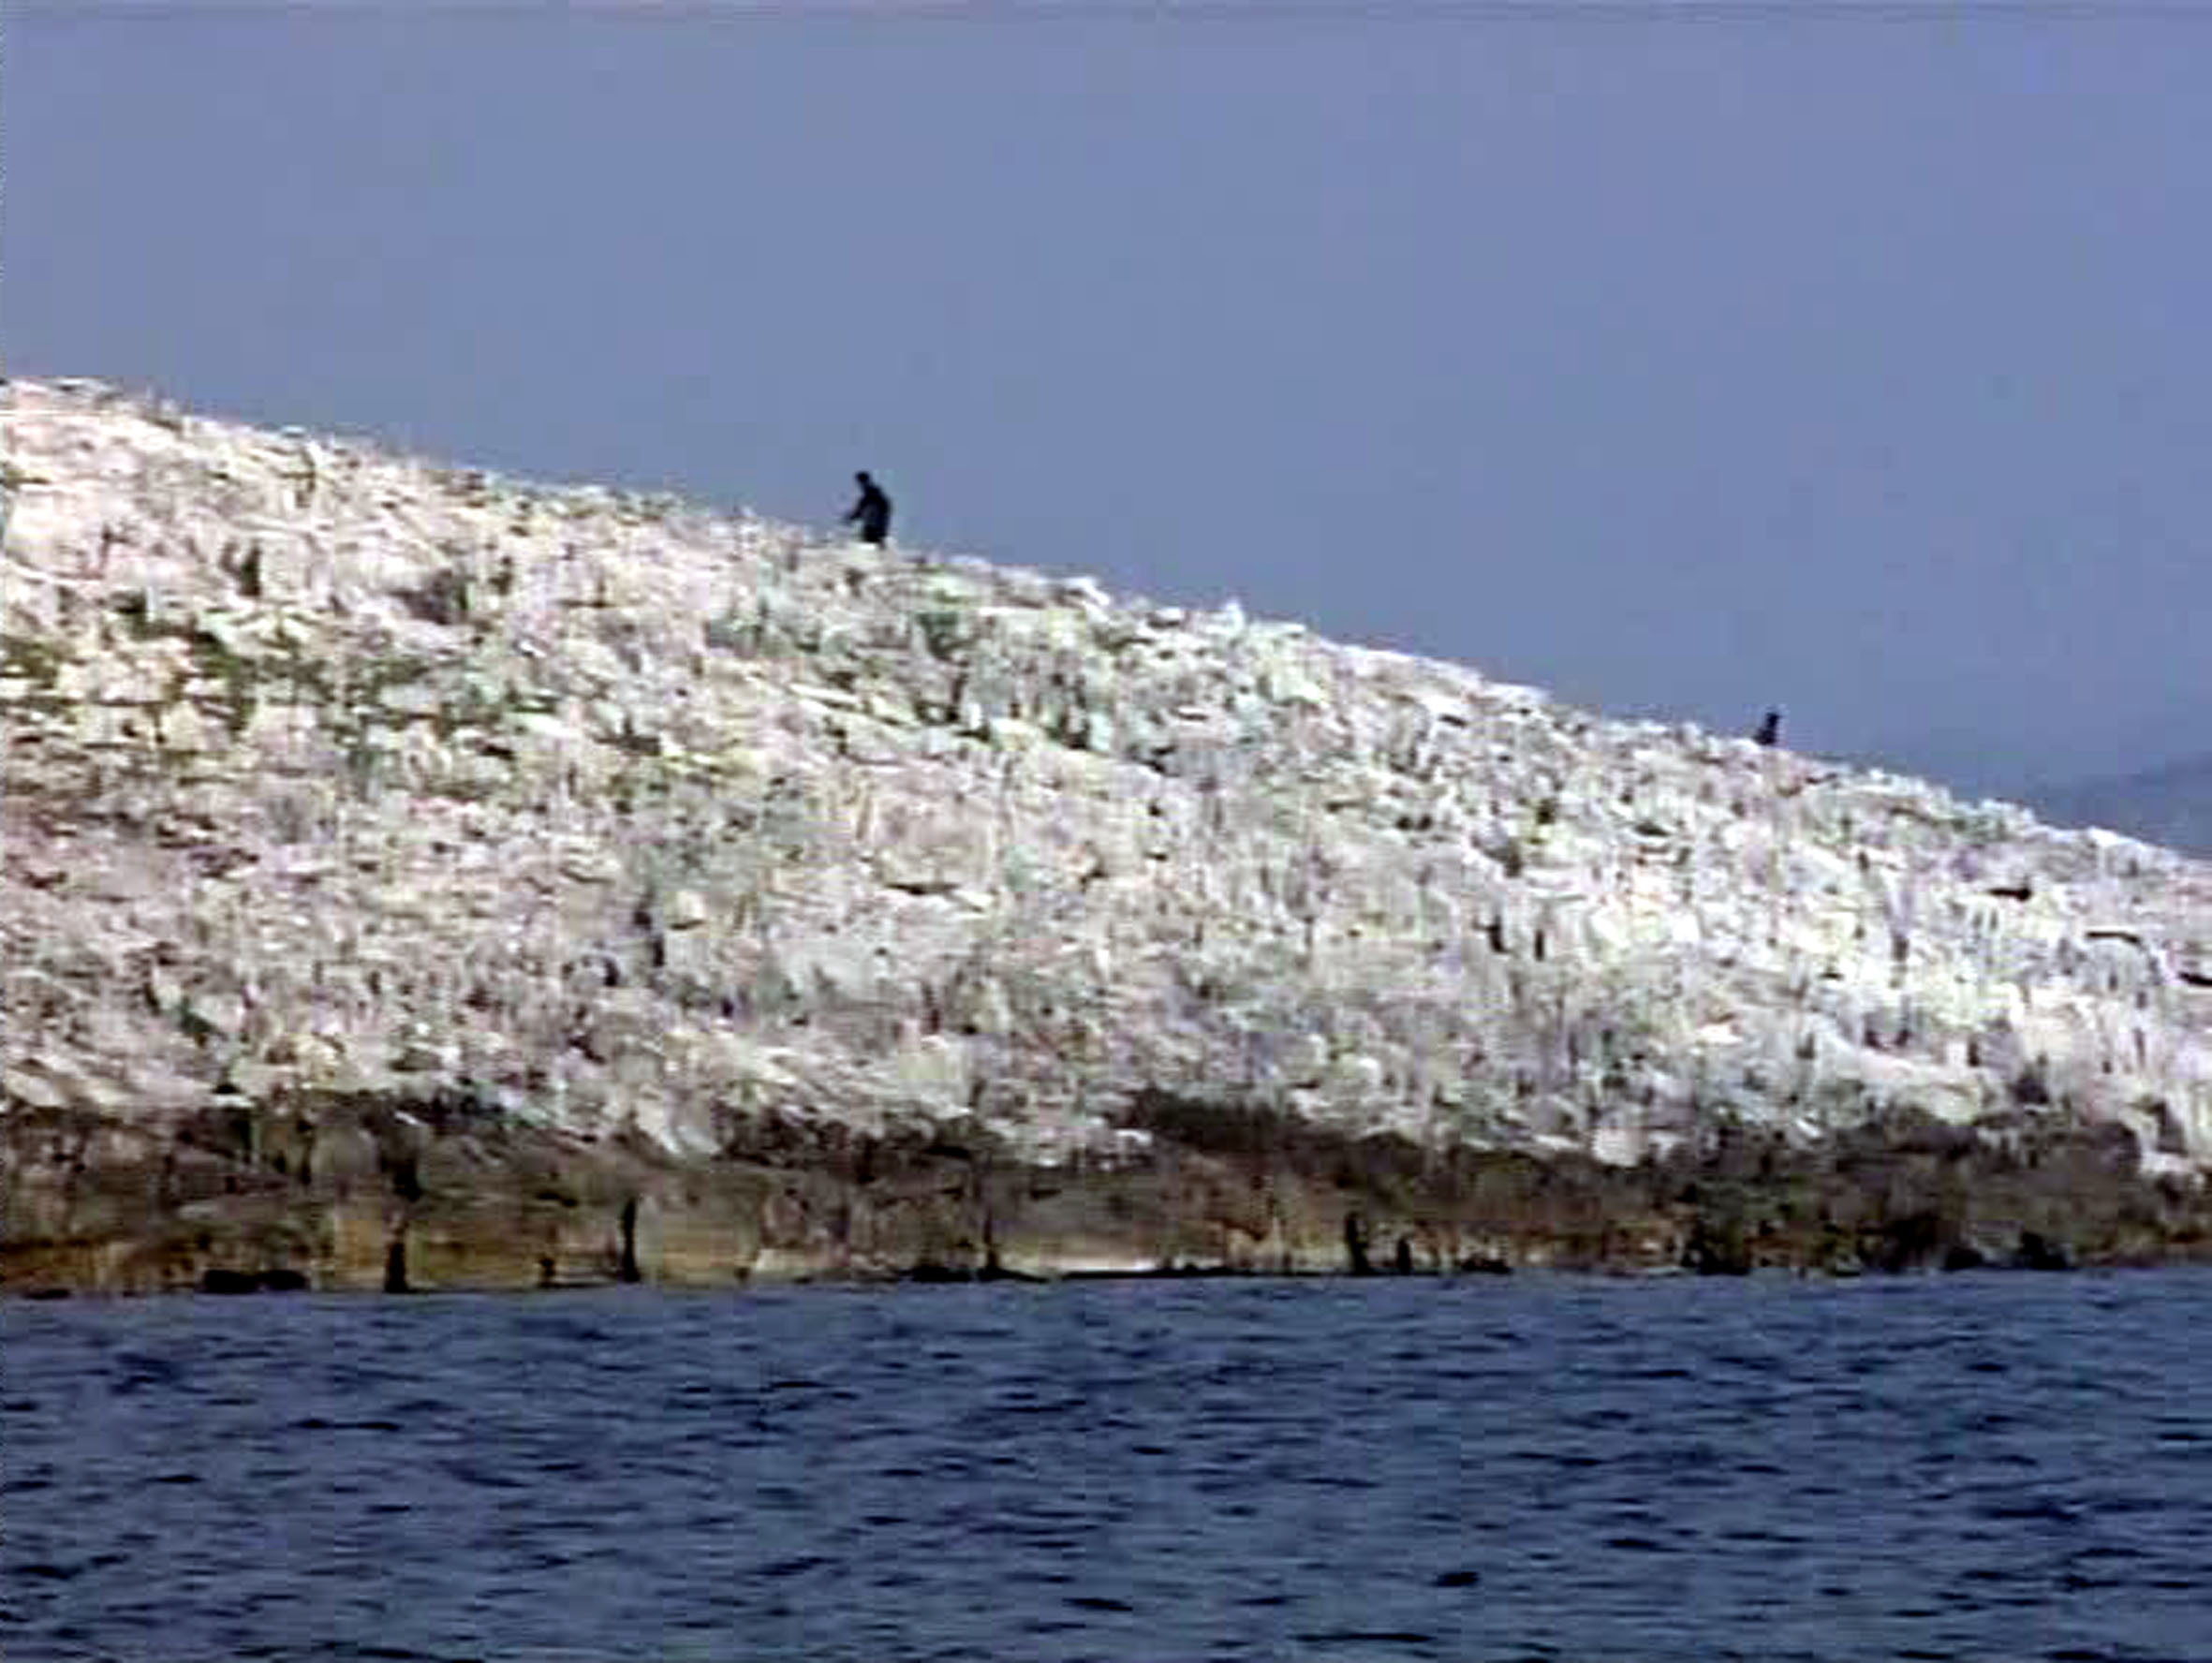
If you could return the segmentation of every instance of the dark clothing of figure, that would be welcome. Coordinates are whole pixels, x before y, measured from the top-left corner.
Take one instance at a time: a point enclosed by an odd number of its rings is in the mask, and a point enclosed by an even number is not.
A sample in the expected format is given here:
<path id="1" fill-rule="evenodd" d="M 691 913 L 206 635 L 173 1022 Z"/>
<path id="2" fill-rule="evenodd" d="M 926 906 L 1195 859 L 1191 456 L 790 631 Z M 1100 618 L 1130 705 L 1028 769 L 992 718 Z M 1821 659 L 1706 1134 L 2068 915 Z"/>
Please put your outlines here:
<path id="1" fill-rule="evenodd" d="M 1760 724 L 1754 737 L 1755 743 L 1762 746 L 1772 747 L 1778 743 L 1782 714 L 1777 710 L 1769 710 Z"/>
<path id="2" fill-rule="evenodd" d="M 888 495 L 864 470 L 855 477 L 861 489 L 859 498 L 845 519 L 845 523 L 857 523 L 862 541 L 880 547 L 887 539 L 892 507 Z"/>

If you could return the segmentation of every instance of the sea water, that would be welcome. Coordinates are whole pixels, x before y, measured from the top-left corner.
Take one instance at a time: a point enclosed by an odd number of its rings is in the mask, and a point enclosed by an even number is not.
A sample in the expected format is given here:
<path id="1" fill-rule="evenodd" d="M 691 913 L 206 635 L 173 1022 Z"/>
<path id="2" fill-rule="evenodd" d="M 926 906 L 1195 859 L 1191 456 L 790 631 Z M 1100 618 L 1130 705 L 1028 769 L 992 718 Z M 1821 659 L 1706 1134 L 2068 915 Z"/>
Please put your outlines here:
<path id="1" fill-rule="evenodd" d="M 201 1298 L 0 1305 L 0 1655 L 9 1658 L 936 1659 L 2212 1659 L 2212 1273 L 1639 1282 L 1531 1275 L 1458 1280 L 1127 1282 L 667 1293 L 637 1288 L 522 1296 Z"/>

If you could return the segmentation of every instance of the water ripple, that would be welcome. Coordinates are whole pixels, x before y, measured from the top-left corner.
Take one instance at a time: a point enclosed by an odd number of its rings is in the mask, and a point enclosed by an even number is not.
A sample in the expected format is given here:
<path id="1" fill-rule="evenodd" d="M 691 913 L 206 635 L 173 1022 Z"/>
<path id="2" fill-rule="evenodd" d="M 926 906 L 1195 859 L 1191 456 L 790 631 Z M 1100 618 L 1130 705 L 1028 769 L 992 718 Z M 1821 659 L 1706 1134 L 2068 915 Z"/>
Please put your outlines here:
<path id="1" fill-rule="evenodd" d="M 2185 1658 L 2212 1656 L 2203 1601 L 2212 1508 L 2212 1381 L 2195 1360 L 2212 1277 L 2167 1272 L 2132 1277 L 1638 1285 L 1532 1277 L 1471 1284 L 1127 1284 L 663 1296 L 641 1289 L 497 1299 L 82 1302 L 0 1306 L 6 1376 L 0 1649 L 9 1659 L 198 1656 L 960 1659 L 1556 1659 L 1558 1663 Z"/>

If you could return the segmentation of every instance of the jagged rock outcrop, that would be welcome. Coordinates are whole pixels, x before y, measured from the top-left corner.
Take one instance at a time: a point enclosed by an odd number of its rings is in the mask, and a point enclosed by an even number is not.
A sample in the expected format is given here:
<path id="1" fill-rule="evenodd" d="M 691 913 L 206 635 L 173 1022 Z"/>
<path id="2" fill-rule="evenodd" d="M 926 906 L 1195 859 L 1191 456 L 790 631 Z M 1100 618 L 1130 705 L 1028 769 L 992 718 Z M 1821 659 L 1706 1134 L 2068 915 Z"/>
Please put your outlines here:
<path id="1" fill-rule="evenodd" d="M 1703 1151 L 1731 1127 L 1806 1149 L 1900 1113 L 1981 1130 L 1983 1146 L 2114 1130 L 2145 1181 L 2193 1185 L 2212 1159 L 2212 868 L 2117 836 L 2052 832 L 2020 809 L 1685 728 L 1600 720 L 1453 666 L 1320 641 L 1295 625 L 1112 598 L 1089 581 L 866 549 L 666 498 L 522 484 L 320 436 L 216 422 L 88 382 L 15 382 L 0 420 L 10 516 L 0 583 L 0 739 L 7 818 L 0 893 L 0 1131 L 7 1213 L 1 1261 L 82 1282 L 196 1274 L 251 1191 L 302 1224 L 319 1277 L 376 1283 L 413 1222 L 567 1150 L 606 1196 L 676 1186 L 798 1136 L 894 1151 L 922 1127 L 958 1126 L 1004 1170 L 1128 1171 L 1162 1157 L 1140 1100 L 1221 1104 L 1337 1139 L 1626 1169 Z M 736 1180 L 698 1207 L 698 1238 L 740 1269 L 780 1265 L 768 1189 Z M 328 1166 L 304 1185 L 262 1147 L 284 1126 L 320 1127 Z M 829 1230 L 789 1263 L 890 1263 L 922 1236 L 859 1253 Z M 528 1276 L 577 1247 L 533 1227 L 512 1230 Z M 461 1163 L 438 1181 L 399 1180 L 410 1138 Z M 1313 1224 L 1316 1255 L 1341 1254 L 1341 1218 Z M 980 1252 L 972 1206 L 951 1232 Z"/>

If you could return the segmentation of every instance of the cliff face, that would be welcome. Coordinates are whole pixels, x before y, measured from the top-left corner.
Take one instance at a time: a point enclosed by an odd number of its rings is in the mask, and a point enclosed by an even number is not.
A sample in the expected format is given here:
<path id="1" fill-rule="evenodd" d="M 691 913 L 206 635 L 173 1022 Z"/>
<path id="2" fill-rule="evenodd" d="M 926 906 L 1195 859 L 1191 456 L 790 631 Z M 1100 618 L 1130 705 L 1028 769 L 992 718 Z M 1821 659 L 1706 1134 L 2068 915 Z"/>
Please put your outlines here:
<path id="1" fill-rule="evenodd" d="M 217 1269 L 238 1217 L 273 1217 L 251 1253 L 302 1256 L 313 1278 L 373 1281 L 396 1241 L 475 1192 L 583 1218 L 575 1241 L 604 1244 L 695 1216 L 703 1264 L 775 1269 L 784 1171 L 883 1155 L 950 1207 L 950 1252 L 984 1253 L 985 1182 L 933 1148 L 945 1138 L 1001 1173 L 1155 1172 L 1182 1129 L 1134 1112 L 1143 1101 L 1219 1105 L 1352 1145 L 1560 1162 L 1595 1172 L 1708 1154 L 1726 1126 L 1812 1149 L 1868 1122 L 1985 1123 L 1983 1148 L 2113 1132 L 2148 1179 L 2194 1178 L 2212 1156 L 2212 868 L 2105 833 L 2057 833 L 2018 809 L 1681 728 L 1601 721 L 1453 666 L 1320 641 L 1296 626 L 1113 599 L 1089 581 L 849 546 L 664 499 L 524 485 L 326 438 L 213 422 L 87 383 L 13 383 L 0 422 L 11 513 L 0 581 L 0 726 L 7 817 L 0 896 L 0 1134 L 7 1210 L 0 1275 L 142 1285 Z M 804 1263 L 869 1265 L 937 1251 L 911 1232 L 837 1248 L 835 1213 L 881 1179 L 874 1164 L 801 1210 Z M 1068 1228 L 1107 1263 L 1173 1256 L 1125 1214 L 1123 1226 Z M 569 1237 L 509 1221 L 467 1227 L 560 1275 Z M 1343 1220 L 1319 1202 L 1303 1240 L 1337 1256 Z M 1263 1216 L 1246 1234 L 1262 1258 L 1288 1239 Z"/>

